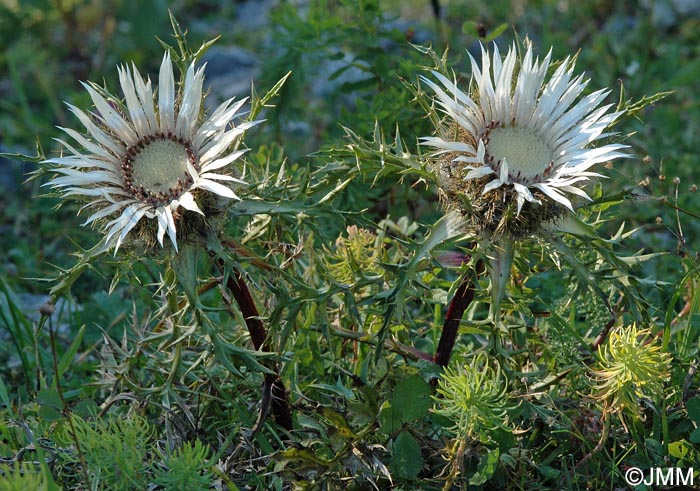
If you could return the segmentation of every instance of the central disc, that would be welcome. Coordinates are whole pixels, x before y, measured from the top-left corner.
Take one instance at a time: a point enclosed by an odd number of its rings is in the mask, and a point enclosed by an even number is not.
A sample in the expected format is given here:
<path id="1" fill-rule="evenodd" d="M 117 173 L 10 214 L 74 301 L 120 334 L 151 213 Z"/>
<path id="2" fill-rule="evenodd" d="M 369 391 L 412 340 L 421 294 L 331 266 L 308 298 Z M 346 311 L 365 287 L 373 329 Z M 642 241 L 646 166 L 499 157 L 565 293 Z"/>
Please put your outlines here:
<path id="1" fill-rule="evenodd" d="M 553 158 L 552 151 L 541 139 L 537 134 L 527 129 L 513 127 L 499 128 L 491 129 L 488 135 L 487 154 L 497 162 L 501 162 L 505 159 L 508 163 L 509 173 L 512 177 L 527 179 L 533 178 L 543 173 L 549 168 Z"/>
<path id="2" fill-rule="evenodd" d="M 156 195 L 160 193 L 169 194 L 181 186 L 180 182 L 185 181 L 189 177 L 188 168 L 191 159 L 186 146 L 178 142 L 167 139 L 155 139 L 145 145 L 142 149 L 138 149 L 132 160 L 131 176 L 133 185 L 138 188 L 142 187 L 150 194 Z"/>

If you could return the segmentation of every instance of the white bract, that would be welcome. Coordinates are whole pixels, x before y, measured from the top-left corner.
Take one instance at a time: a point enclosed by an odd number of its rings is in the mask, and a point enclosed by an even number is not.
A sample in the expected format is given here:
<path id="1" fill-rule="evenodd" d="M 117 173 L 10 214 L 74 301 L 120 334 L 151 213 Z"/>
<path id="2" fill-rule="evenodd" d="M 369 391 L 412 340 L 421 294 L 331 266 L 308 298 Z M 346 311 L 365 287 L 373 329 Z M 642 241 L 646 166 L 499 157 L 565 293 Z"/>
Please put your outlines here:
<path id="1" fill-rule="evenodd" d="M 157 239 L 161 246 L 166 233 L 177 251 L 176 224 L 179 208 L 204 215 L 197 202 L 198 193 L 209 192 L 229 199 L 239 199 L 227 183 L 240 184 L 244 183 L 225 170 L 243 154 L 244 150 L 229 152 L 246 130 L 262 121 L 251 121 L 235 126 L 230 122 L 246 101 L 227 100 L 200 123 L 204 67 L 195 70 L 194 62 L 188 67 L 182 89 L 176 93 L 170 53 L 166 53 L 161 63 L 157 96 L 153 91 L 150 79 L 144 79 L 133 65 L 133 73 L 127 65 L 118 68 L 120 83 L 124 96 L 124 103 L 106 98 L 95 85 L 84 84 L 95 106 L 95 112 L 87 113 L 69 104 L 70 109 L 84 125 L 87 135 L 68 128 L 60 128 L 78 144 L 78 148 L 58 138 L 69 154 L 45 160 L 57 166 L 52 170 L 60 175 L 47 184 L 62 191 L 63 196 L 78 196 L 89 200 L 83 208 L 91 208 L 91 214 L 83 225 L 102 220 L 106 245 L 117 250 L 129 232 L 144 218 L 157 219 Z"/>
<path id="2" fill-rule="evenodd" d="M 545 84 L 545 79 L 550 66 L 551 52 L 541 62 L 534 54 L 529 46 L 522 61 L 518 62 L 515 46 L 511 46 L 505 58 L 502 58 L 496 45 L 490 57 L 482 45 L 482 66 L 470 56 L 473 74 L 472 95 L 458 88 L 456 82 L 435 71 L 431 72 L 439 83 L 424 77 L 424 82 L 436 93 L 438 106 L 459 126 L 460 131 L 443 132 L 440 136 L 422 138 L 424 144 L 438 149 L 435 155 L 446 154 L 456 155 L 451 161 L 453 165 L 462 166 L 464 181 L 492 177 L 480 192 L 485 195 L 503 186 L 511 186 L 515 192 L 518 216 L 525 202 L 542 203 L 532 192 L 536 191 L 572 211 L 571 195 L 590 199 L 580 185 L 592 177 L 603 177 L 589 169 L 596 164 L 627 156 L 622 150 L 626 145 L 613 143 L 595 148 L 591 147 L 592 143 L 611 135 L 604 130 L 623 113 L 608 111 L 613 104 L 598 107 L 609 93 L 605 88 L 580 98 L 588 83 L 582 75 L 574 76 L 574 61 L 568 57 L 559 65 Z M 460 135 L 455 142 L 452 135 Z"/>

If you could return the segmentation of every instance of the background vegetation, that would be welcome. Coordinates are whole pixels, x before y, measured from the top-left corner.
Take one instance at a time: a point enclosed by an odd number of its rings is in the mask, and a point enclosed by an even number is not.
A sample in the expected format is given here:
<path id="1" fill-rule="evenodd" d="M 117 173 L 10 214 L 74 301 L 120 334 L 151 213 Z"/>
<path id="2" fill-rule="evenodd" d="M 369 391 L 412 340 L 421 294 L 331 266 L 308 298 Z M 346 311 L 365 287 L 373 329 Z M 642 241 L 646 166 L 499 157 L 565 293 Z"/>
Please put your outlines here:
<path id="1" fill-rule="evenodd" d="M 0 144 L 3 152 L 0 203 L 0 427 L 0 489 L 618 489 L 628 467 L 700 467 L 700 403 L 697 368 L 700 297 L 698 263 L 700 212 L 695 185 L 700 114 L 700 17 L 656 10 L 647 2 L 534 0 L 442 1 L 438 19 L 427 0 L 321 0 L 274 2 L 75 0 L 0 3 Z M 616 125 L 634 157 L 608 166 L 600 190 L 610 201 L 581 211 L 606 241 L 566 238 L 578 264 L 591 271 L 605 296 L 596 296 L 576 268 L 552 260 L 545 245 L 533 241 L 519 254 L 505 307 L 509 328 L 499 335 L 504 349 L 496 354 L 488 342 L 493 334 L 481 322 L 488 310 L 487 279 L 477 276 L 466 245 L 450 238 L 435 188 L 417 166 L 417 137 L 433 134 L 432 125 L 408 85 L 434 61 L 416 46 L 432 46 L 461 76 L 470 76 L 467 52 L 494 38 L 503 47 L 527 35 L 542 56 L 552 47 L 554 60 L 578 53 L 577 71 L 585 71 L 593 88 L 611 87 L 610 102 L 633 103 L 666 90 L 674 92 Z M 221 34 L 216 46 L 244 48 L 249 55 L 255 91 L 261 96 L 292 71 L 264 113 L 267 122 L 246 135 L 251 186 L 241 205 L 232 207 L 227 232 L 234 244 L 223 271 L 198 256 L 197 297 L 164 272 L 159 259 L 105 258 L 93 262 L 55 306 L 44 305 L 47 292 L 100 237 L 96 231 L 79 227 L 78 206 L 45 195 L 47 177 L 30 157 L 55 153 L 59 126 L 77 125 L 62 101 L 87 109 L 91 101 L 78 82 L 89 80 L 117 87 L 117 64 L 133 61 L 153 79 L 163 54 L 158 39 L 174 44 L 168 9 L 172 9 L 193 48 Z M 446 373 L 420 353 L 434 354 L 449 303 L 463 278 L 473 276 L 477 290 Z M 254 349 L 244 321 L 221 284 L 236 271 L 243 271 L 266 327 L 270 353 Z M 292 409 L 293 429 L 265 414 L 264 374 L 277 365 Z M 628 387 L 603 388 L 628 352 L 660 368 Z M 597 352 L 593 345 L 610 318 L 604 301 L 615 304 L 616 328 L 638 324 L 639 334 Z M 612 411 L 608 403 L 621 394 L 630 400 L 626 411 Z M 615 260 L 654 254 L 625 271 Z M 215 98 L 215 57 L 206 72 Z"/>

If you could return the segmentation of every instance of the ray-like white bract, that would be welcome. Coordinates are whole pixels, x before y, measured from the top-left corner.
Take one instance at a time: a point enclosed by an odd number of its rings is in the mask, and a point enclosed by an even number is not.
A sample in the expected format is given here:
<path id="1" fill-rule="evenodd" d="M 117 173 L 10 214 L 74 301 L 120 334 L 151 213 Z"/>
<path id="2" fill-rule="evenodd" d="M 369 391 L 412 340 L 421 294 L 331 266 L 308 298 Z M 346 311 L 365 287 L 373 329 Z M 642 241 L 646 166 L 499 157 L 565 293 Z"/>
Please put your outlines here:
<path id="1" fill-rule="evenodd" d="M 622 112 L 608 112 L 612 105 L 599 106 L 610 91 L 605 89 L 582 96 L 588 82 L 582 75 L 574 76 L 574 60 L 568 57 L 555 69 L 549 80 L 545 81 L 551 62 L 551 51 L 542 61 L 534 57 L 531 45 L 520 62 L 513 44 L 503 60 L 495 43 L 491 57 L 482 45 L 482 62 L 480 67 L 470 54 L 473 75 L 471 91 L 464 92 L 451 80 L 436 71 L 432 72 L 437 82 L 426 77 L 421 78 L 435 92 L 437 104 L 458 126 L 448 125 L 451 130 L 440 135 L 422 138 L 423 144 L 437 148 L 436 155 L 445 154 L 457 155 L 452 160 L 452 165 L 462 166 L 464 180 L 469 180 L 493 176 L 483 189 L 482 195 L 504 186 L 511 186 L 516 193 L 518 215 L 525 201 L 540 203 L 532 191 L 537 190 L 550 199 L 572 210 L 571 195 L 589 198 L 580 185 L 592 177 L 602 175 L 588 170 L 596 164 L 627 156 L 624 152 L 625 145 L 612 143 L 597 147 L 592 146 L 596 141 L 611 136 L 605 130 L 620 116 Z"/>
<path id="2" fill-rule="evenodd" d="M 64 155 L 45 161 L 56 165 L 52 170 L 59 175 L 47 184 L 59 190 L 63 196 L 79 196 L 89 201 L 83 208 L 91 208 L 91 213 L 84 225 L 99 221 L 104 221 L 105 244 L 117 250 L 131 230 L 143 219 L 158 219 L 157 238 L 162 247 L 166 232 L 177 251 L 176 220 L 179 207 L 204 215 L 195 199 L 198 193 L 208 192 L 231 199 L 239 199 L 229 185 L 244 183 L 225 170 L 245 152 L 240 150 L 229 152 L 242 137 L 245 131 L 262 121 L 251 121 L 234 126 L 231 121 L 247 100 L 228 99 L 200 123 L 204 67 L 195 70 L 194 62 L 188 67 L 182 87 L 176 92 L 171 56 L 167 51 L 160 66 L 157 95 L 153 90 L 150 79 L 144 79 L 135 67 L 122 66 L 118 69 L 124 104 L 113 101 L 92 84 L 83 84 L 92 99 L 95 112 L 86 112 L 68 103 L 69 108 L 85 127 L 84 134 L 69 128 L 61 128 L 77 145 L 58 139 L 66 151 Z"/>

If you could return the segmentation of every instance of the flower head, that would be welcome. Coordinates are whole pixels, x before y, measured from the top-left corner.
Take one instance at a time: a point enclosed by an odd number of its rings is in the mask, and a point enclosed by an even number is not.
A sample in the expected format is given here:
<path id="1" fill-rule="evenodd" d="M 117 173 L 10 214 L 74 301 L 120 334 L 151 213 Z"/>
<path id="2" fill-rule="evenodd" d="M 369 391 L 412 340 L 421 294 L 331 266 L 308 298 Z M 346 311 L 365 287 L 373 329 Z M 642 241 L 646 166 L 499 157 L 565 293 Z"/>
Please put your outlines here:
<path id="1" fill-rule="evenodd" d="M 245 131 L 261 121 L 246 122 L 237 126 L 229 124 L 245 102 L 228 99 L 207 118 L 200 122 L 204 68 L 195 69 L 194 62 L 188 67 L 182 87 L 176 92 L 170 53 L 166 52 L 160 67 L 157 96 L 153 90 L 150 79 L 144 79 L 135 67 L 121 66 L 118 70 L 124 101 L 110 95 L 93 84 L 84 84 L 97 111 L 88 113 L 69 104 L 70 109 L 85 127 L 86 135 L 69 128 L 60 128 L 77 143 L 78 147 L 59 139 L 69 154 L 45 161 L 56 165 L 53 171 L 60 175 L 47 184 L 61 191 L 63 196 L 77 196 L 89 201 L 83 208 L 91 208 L 91 214 L 84 225 L 100 221 L 105 234 L 105 244 L 117 250 L 131 231 L 138 226 L 146 226 L 144 218 L 157 220 L 156 238 L 162 247 L 166 232 L 177 251 L 177 224 L 180 219 L 179 208 L 204 216 L 201 206 L 208 193 L 232 199 L 239 199 L 231 188 L 223 183 L 240 184 L 244 182 L 224 170 L 245 151 L 228 152 L 229 148 L 238 143 Z"/>
<path id="2" fill-rule="evenodd" d="M 600 347 L 598 355 L 600 369 L 592 370 L 593 376 L 597 383 L 598 398 L 607 401 L 612 411 L 627 410 L 636 415 L 641 415 L 639 408 L 639 400 L 643 398 L 656 399 L 662 396 L 664 388 L 663 382 L 670 376 L 670 354 L 664 351 L 656 339 L 651 337 L 650 329 L 639 329 L 633 325 L 619 328 L 610 333 L 606 344 Z"/>
<path id="3" fill-rule="evenodd" d="M 528 48 L 522 61 L 518 61 L 515 46 L 511 47 L 503 60 L 496 45 L 491 57 L 483 47 L 481 67 L 470 55 L 473 74 L 472 93 L 465 92 L 441 73 L 432 71 L 435 81 L 423 76 L 424 81 L 436 94 L 436 102 L 448 117 L 436 136 L 423 137 L 423 144 L 435 147 L 442 190 L 449 201 L 470 215 L 477 228 L 493 232 L 507 232 L 516 237 L 535 232 L 541 224 L 569 210 L 573 211 L 572 197 L 589 198 L 580 185 L 590 178 L 600 175 L 590 170 L 595 164 L 626 156 L 623 144 L 614 143 L 592 148 L 593 143 L 610 135 L 604 130 L 620 116 L 620 112 L 608 112 L 612 105 L 599 106 L 610 91 L 602 89 L 580 98 L 588 83 L 582 75 L 574 76 L 574 61 L 568 57 L 556 68 L 549 80 L 544 82 L 551 63 L 551 52 L 541 61 L 533 56 L 532 47 Z"/>

